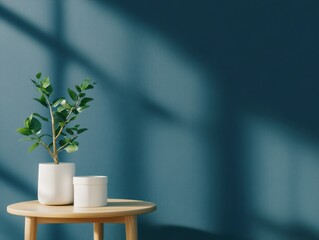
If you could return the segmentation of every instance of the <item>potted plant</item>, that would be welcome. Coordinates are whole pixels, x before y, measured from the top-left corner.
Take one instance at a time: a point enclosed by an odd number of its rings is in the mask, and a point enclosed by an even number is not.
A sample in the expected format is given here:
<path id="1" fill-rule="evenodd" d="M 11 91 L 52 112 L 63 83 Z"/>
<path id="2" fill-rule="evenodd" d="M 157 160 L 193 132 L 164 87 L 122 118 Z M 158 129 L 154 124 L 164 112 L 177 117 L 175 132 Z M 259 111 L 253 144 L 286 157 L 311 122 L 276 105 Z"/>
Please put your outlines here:
<path id="1" fill-rule="evenodd" d="M 81 84 L 75 85 L 75 89 L 67 89 L 69 99 L 62 97 L 52 100 L 53 91 L 53 87 L 48 77 L 42 77 L 42 73 L 37 73 L 36 80 L 30 79 L 40 94 L 40 98 L 33 98 L 47 109 L 47 117 L 37 113 L 32 113 L 24 122 L 24 127 L 17 129 L 17 132 L 25 136 L 22 140 L 34 142 L 29 148 L 29 153 L 41 145 L 49 154 L 53 161 L 52 163 L 39 163 L 38 188 L 38 199 L 40 203 L 48 205 L 61 205 L 73 203 L 73 186 L 72 179 L 75 174 L 75 168 L 74 163 L 60 163 L 59 158 L 59 153 L 63 151 L 70 153 L 77 151 L 79 144 L 77 141 L 78 136 L 87 130 L 87 128 L 82 128 L 74 122 L 81 113 L 90 106 L 87 104 L 94 99 L 86 96 L 87 91 L 94 88 L 94 84 L 89 79 L 85 79 Z M 41 122 L 49 122 L 49 128 L 43 128 Z M 47 134 L 42 131 L 46 129 L 50 129 Z"/>

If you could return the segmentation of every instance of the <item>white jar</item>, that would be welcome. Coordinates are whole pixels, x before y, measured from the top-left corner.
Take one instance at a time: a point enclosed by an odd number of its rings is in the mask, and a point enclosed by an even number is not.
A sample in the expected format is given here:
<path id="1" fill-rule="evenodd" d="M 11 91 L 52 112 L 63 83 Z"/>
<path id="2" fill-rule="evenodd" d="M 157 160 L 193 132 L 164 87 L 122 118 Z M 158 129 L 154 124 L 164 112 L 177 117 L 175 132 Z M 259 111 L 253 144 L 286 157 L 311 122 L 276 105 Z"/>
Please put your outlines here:
<path id="1" fill-rule="evenodd" d="M 101 207 L 107 205 L 107 176 L 80 176 L 78 177 L 73 177 L 74 191 L 74 207 Z"/>

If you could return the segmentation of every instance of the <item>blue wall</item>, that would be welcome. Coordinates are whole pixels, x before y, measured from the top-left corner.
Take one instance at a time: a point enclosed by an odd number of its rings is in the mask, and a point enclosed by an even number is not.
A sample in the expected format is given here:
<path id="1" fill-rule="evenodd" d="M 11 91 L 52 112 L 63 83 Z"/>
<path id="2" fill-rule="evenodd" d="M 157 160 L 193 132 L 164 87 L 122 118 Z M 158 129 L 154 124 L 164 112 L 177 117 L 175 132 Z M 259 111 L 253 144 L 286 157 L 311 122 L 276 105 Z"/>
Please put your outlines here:
<path id="1" fill-rule="evenodd" d="M 53 80 L 58 94 L 64 94 L 65 88 L 86 77 L 92 78 L 98 84 L 94 92 L 95 101 L 90 109 L 81 116 L 81 124 L 90 130 L 80 137 L 80 150 L 72 155 L 62 155 L 63 161 L 76 162 L 78 175 L 100 174 L 109 176 L 109 197 L 144 199 L 159 204 L 156 212 L 139 218 L 140 239 L 222 240 L 226 239 L 283 240 L 297 239 L 310 240 L 319 239 L 319 126 L 318 94 L 319 84 L 318 60 L 319 52 L 319 4 L 316 0 L 302 1 L 246 1 L 229 0 L 223 1 L 184 1 L 70 0 L 15 1 L 0 0 L 0 107 L 1 111 L 0 130 L 0 240 L 23 239 L 23 219 L 6 213 L 6 206 L 12 203 L 36 198 L 37 163 L 51 161 L 41 148 L 30 155 L 26 152 L 29 143 L 17 143 L 19 136 L 15 130 L 31 112 L 44 110 L 32 99 L 36 93 L 28 80 L 41 70 Z M 92 230 L 90 225 L 41 225 L 38 233 L 39 239 L 90 239 Z M 124 239 L 123 226 L 105 226 L 109 239 Z"/>

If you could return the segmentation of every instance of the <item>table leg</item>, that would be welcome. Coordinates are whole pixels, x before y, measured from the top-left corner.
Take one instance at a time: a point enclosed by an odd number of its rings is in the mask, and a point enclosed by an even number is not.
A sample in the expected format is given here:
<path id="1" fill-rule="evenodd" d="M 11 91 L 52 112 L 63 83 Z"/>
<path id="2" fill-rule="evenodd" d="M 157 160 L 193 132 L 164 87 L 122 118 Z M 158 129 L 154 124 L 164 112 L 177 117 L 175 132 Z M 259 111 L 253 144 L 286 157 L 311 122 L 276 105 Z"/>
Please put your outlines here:
<path id="1" fill-rule="evenodd" d="M 34 217 L 25 217 L 25 240 L 36 240 L 37 230 L 37 225 L 36 218 Z"/>
<path id="2" fill-rule="evenodd" d="M 135 216 L 126 216 L 125 218 L 126 236 L 126 240 L 136 240 L 138 239 L 137 228 L 137 217 Z"/>
<path id="3" fill-rule="evenodd" d="M 94 236 L 94 240 L 103 240 L 104 236 L 104 227 L 103 223 L 93 223 Z"/>

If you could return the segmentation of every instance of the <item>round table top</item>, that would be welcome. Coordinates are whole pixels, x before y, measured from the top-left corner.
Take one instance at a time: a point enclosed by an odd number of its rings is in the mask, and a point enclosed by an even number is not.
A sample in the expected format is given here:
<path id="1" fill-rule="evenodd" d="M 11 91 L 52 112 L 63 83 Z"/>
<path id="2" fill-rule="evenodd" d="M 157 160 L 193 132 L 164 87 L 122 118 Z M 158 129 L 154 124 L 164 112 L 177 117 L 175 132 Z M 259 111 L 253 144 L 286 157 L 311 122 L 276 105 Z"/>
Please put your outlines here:
<path id="1" fill-rule="evenodd" d="M 119 217 L 142 214 L 154 211 L 156 210 L 156 206 L 154 203 L 137 200 L 123 199 L 108 199 L 107 206 L 102 207 L 88 208 L 78 208 L 71 205 L 55 206 L 41 205 L 37 200 L 31 201 L 21 202 L 17 203 L 7 206 L 7 211 L 11 214 L 15 215 L 32 217 L 55 218 L 88 218 L 111 217 Z"/>

